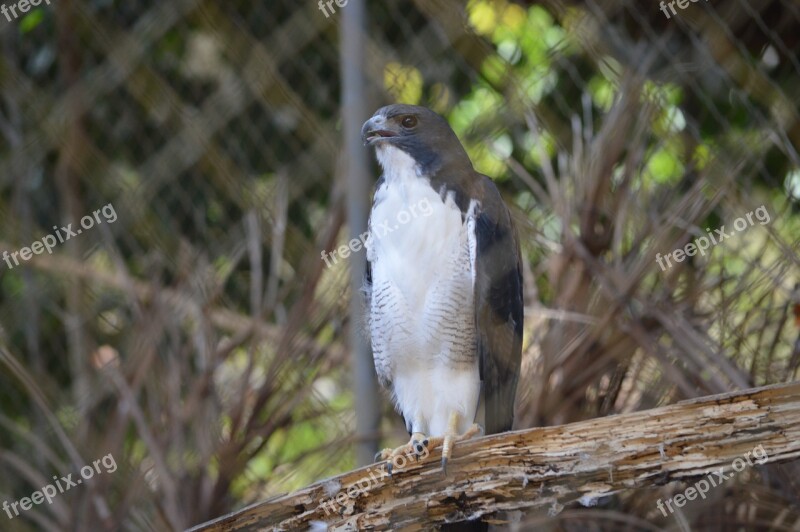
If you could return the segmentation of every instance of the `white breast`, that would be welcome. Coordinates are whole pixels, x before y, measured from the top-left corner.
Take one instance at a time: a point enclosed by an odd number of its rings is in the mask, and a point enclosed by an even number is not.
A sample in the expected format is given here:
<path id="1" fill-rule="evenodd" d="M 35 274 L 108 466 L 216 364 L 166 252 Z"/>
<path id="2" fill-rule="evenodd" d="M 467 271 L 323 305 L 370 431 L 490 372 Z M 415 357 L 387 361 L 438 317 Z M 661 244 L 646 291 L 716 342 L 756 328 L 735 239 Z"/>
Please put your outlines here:
<path id="1" fill-rule="evenodd" d="M 391 381 L 393 400 L 413 429 L 431 435 L 443 435 L 450 410 L 460 411 L 463 421 L 458 429 L 464 431 L 473 421 L 480 387 L 477 360 L 473 297 L 475 240 L 473 215 L 476 205 L 472 205 L 464 221 L 451 193 L 444 201 L 425 176 L 420 176 L 413 160 L 399 149 L 380 147 L 377 156 L 385 170 L 383 184 L 377 192 L 370 218 L 370 236 L 366 254 L 371 263 L 373 284 L 370 313 L 370 330 L 377 371 L 384 381 Z"/>

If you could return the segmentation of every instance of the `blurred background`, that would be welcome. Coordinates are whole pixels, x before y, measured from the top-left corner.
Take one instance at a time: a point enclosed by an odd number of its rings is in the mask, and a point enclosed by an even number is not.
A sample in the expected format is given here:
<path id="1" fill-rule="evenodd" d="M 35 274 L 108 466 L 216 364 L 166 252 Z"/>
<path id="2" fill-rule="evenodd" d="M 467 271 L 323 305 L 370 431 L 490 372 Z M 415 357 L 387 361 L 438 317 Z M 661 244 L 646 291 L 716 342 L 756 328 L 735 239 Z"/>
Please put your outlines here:
<path id="1" fill-rule="evenodd" d="M 523 246 L 526 317 L 516 428 L 544 426 L 651 408 L 693 397 L 797 379 L 800 365 L 800 57 L 800 5 L 793 0 L 687 2 L 687 7 L 630 0 L 516 2 L 509 0 L 389 0 L 320 8 L 314 1 L 174 1 L 55 0 L 0 18 L 0 250 L 12 254 L 83 219 L 110 204 L 116 217 L 95 216 L 92 227 L 40 254 L 0 263 L 0 501 L 12 502 L 111 453 L 118 467 L 10 520 L 0 511 L 0 530 L 178 530 L 355 467 L 374 449 L 407 441 L 401 419 L 376 390 L 353 278 L 361 277 L 362 255 L 327 266 L 320 256 L 359 232 L 378 171 L 369 152 L 344 142 L 377 107 L 395 102 L 427 105 L 447 117 L 479 170 L 494 179 L 514 212 Z M 683 490 L 681 483 L 648 487 L 602 499 L 594 509 L 568 505 L 559 512 L 523 514 L 523 530 L 800 530 L 800 466 L 785 464 L 753 468 L 666 518 L 655 503 Z M 733 235 L 707 251 L 662 269 L 655 260 L 722 226 Z M 734 221 L 762 206 L 767 215 L 734 232 Z"/>

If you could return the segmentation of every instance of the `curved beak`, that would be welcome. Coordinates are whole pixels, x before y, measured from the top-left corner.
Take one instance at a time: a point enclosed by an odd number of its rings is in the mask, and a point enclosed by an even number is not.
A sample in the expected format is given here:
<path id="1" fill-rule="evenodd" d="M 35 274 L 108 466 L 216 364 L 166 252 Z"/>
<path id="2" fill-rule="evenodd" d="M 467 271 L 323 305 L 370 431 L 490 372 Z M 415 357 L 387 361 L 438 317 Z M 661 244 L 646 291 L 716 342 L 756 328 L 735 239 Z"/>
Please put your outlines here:
<path id="1" fill-rule="evenodd" d="M 398 135 L 397 133 L 389 129 L 386 119 L 381 115 L 376 115 L 366 121 L 362 127 L 361 134 L 362 140 L 365 145 L 373 145 L 378 142 Z"/>

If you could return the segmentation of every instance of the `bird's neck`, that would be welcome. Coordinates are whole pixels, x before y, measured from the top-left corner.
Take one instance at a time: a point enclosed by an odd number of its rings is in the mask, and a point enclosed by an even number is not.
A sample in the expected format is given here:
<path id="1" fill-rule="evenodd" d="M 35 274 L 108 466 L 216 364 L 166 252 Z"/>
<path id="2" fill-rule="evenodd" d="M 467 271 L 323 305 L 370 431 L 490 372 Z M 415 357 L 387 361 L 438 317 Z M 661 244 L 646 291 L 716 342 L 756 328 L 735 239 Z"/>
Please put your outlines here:
<path id="1" fill-rule="evenodd" d="M 404 189 L 412 184 L 412 180 L 422 179 L 426 181 L 441 195 L 443 200 L 449 193 L 453 194 L 456 203 L 464 214 L 469 204 L 470 191 L 474 183 L 475 172 L 468 158 L 454 158 L 441 157 L 416 159 L 401 149 L 390 145 L 384 145 L 377 148 L 376 152 L 378 161 L 383 170 L 383 178 L 387 185 L 400 187 Z"/>

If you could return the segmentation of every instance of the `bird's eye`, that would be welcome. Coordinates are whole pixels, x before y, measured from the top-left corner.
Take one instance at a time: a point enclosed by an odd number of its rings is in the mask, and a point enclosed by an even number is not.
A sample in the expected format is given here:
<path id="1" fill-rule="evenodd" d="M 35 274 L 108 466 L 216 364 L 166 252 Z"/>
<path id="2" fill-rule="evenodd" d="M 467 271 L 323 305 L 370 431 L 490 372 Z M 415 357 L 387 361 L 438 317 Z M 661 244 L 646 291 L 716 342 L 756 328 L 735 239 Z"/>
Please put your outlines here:
<path id="1" fill-rule="evenodd" d="M 410 115 L 403 118 L 401 123 L 404 128 L 410 129 L 416 126 L 418 121 L 416 117 Z"/>

